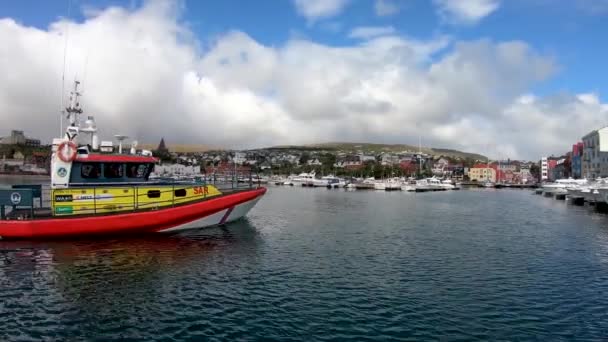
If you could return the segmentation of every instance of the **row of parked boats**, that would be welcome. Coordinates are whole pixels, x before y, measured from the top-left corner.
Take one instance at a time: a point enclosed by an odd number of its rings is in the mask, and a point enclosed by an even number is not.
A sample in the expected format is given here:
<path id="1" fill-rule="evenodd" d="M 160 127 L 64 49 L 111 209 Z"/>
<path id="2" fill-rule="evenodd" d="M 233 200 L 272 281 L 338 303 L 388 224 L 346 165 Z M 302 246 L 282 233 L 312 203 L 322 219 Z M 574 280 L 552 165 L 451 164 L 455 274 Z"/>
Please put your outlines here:
<path id="1" fill-rule="evenodd" d="M 542 187 L 536 190 L 536 194 L 543 194 L 547 196 L 568 197 L 574 200 L 578 200 L 593 203 L 608 203 L 608 178 L 603 179 L 601 178 L 591 181 L 584 179 L 570 179 L 561 179 L 551 183 L 546 183 L 542 185 Z"/>
<path id="2" fill-rule="evenodd" d="M 293 175 L 286 178 L 282 178 L 272 177 L 268 182 L 275 185 L 284 186 L 324 187 L 329 188 L 340 188 L 366 190 L 370 189 L 374 190 L 397 191 L 412 191 L 418 192 L 435 191 L 456 190 L 460 189 L 460 185 L 455 183 L 450 180 L 443 180 L 435 177 L 416 180 L 412 178 L 397 177 L 382 179 L 378 180 L 374 178 L 342 178 L 331 175 L 316 178 L 316 173 L 302 173 L 298 175 Z"/>

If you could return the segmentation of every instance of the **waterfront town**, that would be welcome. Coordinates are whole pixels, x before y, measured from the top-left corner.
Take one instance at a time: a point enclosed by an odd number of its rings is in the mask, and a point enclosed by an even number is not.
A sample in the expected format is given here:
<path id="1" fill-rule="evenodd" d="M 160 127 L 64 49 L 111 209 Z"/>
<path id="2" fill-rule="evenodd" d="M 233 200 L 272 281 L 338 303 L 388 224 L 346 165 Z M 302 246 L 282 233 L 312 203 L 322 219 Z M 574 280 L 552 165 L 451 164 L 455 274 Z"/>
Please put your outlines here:
<path id="1" fill-rule="evenodd" d="M 173 151 L 162 139 L 152 153 L 160 159 L 153 172 L 159 176 L 193 176 L 235 168 L 250 170 L 263 175 L 286 175 L 303 172 L 315 172 L 319 175 L 329 175 L 383 178 L 395 176 L 428 177 L 432 176 L 455 181 L 486 181 L 514 184 L 535 183 L 539 176 L 538 162 L 511 160 L 489 160 L 484 156 L 450 150 L 426 149 L 422 152 L 412 147 L 400 151 L 397 146 L 373 144 L 340 144 L 336 146 L 325 146 L 321 145 L 313 147 L 299 146 L 275 147 L 251 150 L 236 151 L 228 150 L 181 152 Z M 21 130 L 12 130 L 9 136 L 0 138 L 0 174 L 24 174 L 49 175 L 51 146 L 42 145 L 40 140 L 28 137 Z M 560 167 L 553 166 L 557 171 Z"/>
<path id="2" fill-rule="evenodd" d="M 155 174 L 162 176 L 192 176 L 235 168 L 251 170 L 263 175 L 287 175 L 295 173 L 315 171 L 317 175 L 355 176 L 380 178 L 394 176 L 428 177 L 433 176 L 458 182 L 466 181 L 475 182 L 487 181 L 495 183 L 518 184 L 530 184 L 568 178 L 578 179 L 583 178 L 593 179 L 608 176 L 608 126 L 586 134 L 580 141 L 573 144 L 571 150 L 559 156 L 546 156 L 537 161 L 508 160 L 491 160 L 484 156 L 450 150 L 433 149 L 422 152 L 414 148 L 398 150 L 392 145 L 369 144 L 330 144 L 311 147 L 299 146 L 274 147 L 242 151 L 222 150 L 180 152 L 172 151 L 163 138 L 152 153 L 160 159 L 155 168 Z M 0 174 L 49 175 L 51 146 L 41 144 L 40 139 L 27 137 L 22 130 L 12 130 L 8 136 L 0 137 Z"/>
<path id="3" fill-rule="evenodd" d="M 192 176 L 237 167 L 268 175 L 288 175 L 294 173 L 315 171 L 319 175 L 355 176 L 380 178 L 394 176 L 433 176 L 458 182 L 467 181 L 487 181 L 495 183 L 522 184 L 551 181 L 564 178 L 590 178 L 605 177 L 608 173 L 608 147 L 608 127 L 590 132 L 572 146 L 572 150 L 560 156 L 544 157 L 537 161 L 503 160 L 489 160 L 484 156 L 445 150 L 416 151 L 414 147 L 409 150 L 396 150 L 385 145 L 355 144 L 343 144 L 335 146 L 305 147 L 300 146 L 276 147 L 239 151 L 226 150 L 181 152 L 170 151 L 163 138 L 153 152 L 160 159 L 154 173 L 161 176 Z M 0 138 L 0 174 L 48 175 L 50 163 L 50 146 L 42 145 L 40 140 L 26 136 L 22 130 L 12 130 L 8 136 Z"/>

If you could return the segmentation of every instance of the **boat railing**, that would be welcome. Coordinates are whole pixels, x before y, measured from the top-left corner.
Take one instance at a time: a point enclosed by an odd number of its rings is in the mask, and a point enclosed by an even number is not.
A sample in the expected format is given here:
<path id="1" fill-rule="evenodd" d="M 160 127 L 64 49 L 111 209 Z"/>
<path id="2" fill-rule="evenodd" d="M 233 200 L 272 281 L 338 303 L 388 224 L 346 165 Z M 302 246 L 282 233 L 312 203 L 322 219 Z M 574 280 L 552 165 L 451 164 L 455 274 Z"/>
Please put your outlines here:
<path id="1" fill-rule="evenodd" d="M 0 220 L 25 220 L 41 217 L 104 214 L 123 212 L 153 210 L 170 207 L 200 201 L 223 194 L 227 194 L 256 188 L 261 186 L 259 177 L 255 177 L 251 172 L 237 171 L 227 171 L 204 175 L 187 180 L 161 180 L 142 183 L 72 183 L 68 189 L 87 190 L 84 201 L 77 205 L 72 202 L 63 202 L 56 197 L 61 195 L 48 188 L 37 185 L 16 185 L 6 189 L 0 189 Z M 185 196 L 186 189 L 194 189 L 195 193 L 200 195 L 195 198 Z M 111 193 L 111 203 L 108 199 L 108 193 L 110 189 L 119 190 L 124 190 L 124 194 Z M 217 189 L 219 193 L 209 193 L 209 184 Z M 66 212 L 62 212 L 59 208 L 65 208 Z M 158 185 L 160 189 L 151 189 Z M 159 200 L 149 200 L 156 197 Z M 141 188 L 147 189 L 142 193 Z"/>

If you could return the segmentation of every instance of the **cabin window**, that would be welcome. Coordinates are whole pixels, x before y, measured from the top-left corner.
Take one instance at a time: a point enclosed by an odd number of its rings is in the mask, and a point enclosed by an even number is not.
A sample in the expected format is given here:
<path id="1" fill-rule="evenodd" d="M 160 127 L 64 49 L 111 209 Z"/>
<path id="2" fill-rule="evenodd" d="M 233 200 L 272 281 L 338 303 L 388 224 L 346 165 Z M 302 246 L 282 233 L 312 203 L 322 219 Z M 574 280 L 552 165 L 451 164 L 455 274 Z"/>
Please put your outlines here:
<path id="1" fill-rule="evenodd" d="M 147 194 L 148 198 L 160 198 L 161 193 L 160 190 L 149 190 Z"/>
<path id="2" fill-rule="evenodd" d="M 104 174 L 105 178 L 122 178 L 123 176 L 123 164 L 113 163 L 108 163 L 104 165 Z"/>
<path id="3" fill-rule="evenodd" d="M 185 197 L 187 193 L 186 190 L 187 189 L 178 189 L 174 191 L 175 198 L 176 197 Z"/>
<path id="4" fill-rule="evenodd" d="M 147 164 L 127 164 L 127 171 L 126 173 L 128 178 L 144 178 L 146 174 L 148 168 Z"/>
<path id="5" fill-rule="evenodd" d="M 84 179 L 96 179 L 100 177 L 100 164 L 96 163 L 85 163 L 81 164 L 81 177 Z"/>

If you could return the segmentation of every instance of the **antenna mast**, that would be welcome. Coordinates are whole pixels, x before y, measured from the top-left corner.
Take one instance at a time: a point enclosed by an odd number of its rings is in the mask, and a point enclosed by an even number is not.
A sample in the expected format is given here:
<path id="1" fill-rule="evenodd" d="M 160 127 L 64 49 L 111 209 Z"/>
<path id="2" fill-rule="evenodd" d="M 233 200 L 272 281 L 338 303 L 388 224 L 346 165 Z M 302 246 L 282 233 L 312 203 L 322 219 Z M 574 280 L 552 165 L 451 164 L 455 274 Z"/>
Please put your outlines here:
<path id="1" fill-rule="evenodd" d="M 78 90 L 78 86 L 80 82 L 76 80 L 74 83 L 74 90 L 70 94 L 70 105 L 65 109 L 67 113 L 67 118 L 71 127 L 76 127 L 78 122 L 78 116 L 83 112 L 78 99 L 81 94 Z"/>
<path id="2" fill-rule="evenodd" d="M 83 112 L 78 99 L 81 94 L 78 91 L 78 85 L 81 83 L 78 81 L 74 81 L 74 89 L 71 93 L 70 98 L 70 105 L 65 110 L 67 113 L 67 119 L 69 123 L 65 133 L 67 138 L 71 141 L 75 139 L 78 134 L 79 130 L 79 115 Z"/>
<path id="3" fill-rule="evenodd" d="M 66 21 L 65 37 L 64 44 L 63 66 L 62 79 L 61 100 L 61 104 L 60 109 L 61 107 L 60 124 L 60 134 L 63 134 L 63 115 L 66 113 L 62 110 L 65 104 L 64 102 L 65 84 L 65 77 L 66 63 L 67 49 L 69 29 L 69 22 Z M 71 0 L 68 0 L 67 15 L 68 20 L 71 13 Z"/>

